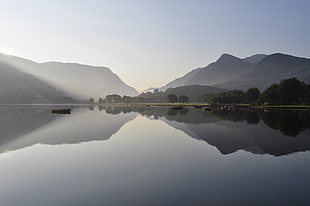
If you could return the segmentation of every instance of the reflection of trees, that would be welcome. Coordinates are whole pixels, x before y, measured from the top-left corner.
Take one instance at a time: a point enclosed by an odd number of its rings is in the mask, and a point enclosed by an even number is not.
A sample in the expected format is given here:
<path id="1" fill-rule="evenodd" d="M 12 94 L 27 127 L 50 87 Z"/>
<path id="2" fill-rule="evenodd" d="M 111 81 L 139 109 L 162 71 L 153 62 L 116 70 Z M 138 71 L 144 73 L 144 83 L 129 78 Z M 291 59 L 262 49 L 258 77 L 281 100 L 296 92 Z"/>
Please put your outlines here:
<path id="1" fill-rule="evenodd" d="M 224 120 L 227 120 L 235 122 L 239 122 L 244 121 L 244 111 L 242 110 L 223 110 L 213 109 L 212 112 L 212 114 Z"/>
<path id="2" fill-rule="evenodd" d="M 178 112 L 178 110 L 176 109 L 169 108 L 168 112 L 167 113 L 168 116 L 175 116 Z"/>
<path id="3" fill-rule="evenodd" d="M 121 113 L 122 109 L 122 107 L 106 107 L 105 109 L 107 114 L 117 114 Z"/>
<path id="4" fill-rule="evenodd" d="M 291 136 L 293 137 L 297 136 L 300 132 L 306 130 L 304 129 L 309 129 L 309 112 L 294 111 L 286 110 L 270 110 L 267 112 L 262 112 L 261 114 L 261 118 L 264 122 L 267 125 L 271 128 L 278 130 L 279 130 L 285 135 Z"/>
<path id="5" fill-rule="evenodd" d="M 273 129 L 278 130 L 285 135 L 294 137 L 306 129 L 310 129 L 310 111 L 302 111 L 280 110 L 270 110 L 262 111 L 264 110 L 247 109 L 219 110 L 214 108 L 210 111 L 204 111 L 200 109 L 196 109 L 186 108 L 179 110 L 166 107 L 139 107 L 131 106 L 123 107 L 125 106 L 114 107 L 108 106 L 104 106 L 100 108 L 106 110 L 106 113 L 113 114 L 117 114 L 122 113 L 137 112 L 144 116 L 151 117 L 153 116 L 156 120 L 160 117 L 165 117 L 167 120 L 180 122 L 194 124 L 208 123 L 220 120 L 220 119 L 235 122 L 245 122 L 249 124 L 258 124 L 261 118 L 265 124 L 269 127 Z"/>
<path id="6" fill-rule="evenodd" d="M 190 109 L 185 108 L 183 110 L 182 108 L 179 112 L 180 115 L 184 115 L 188 114 L 189 110 Z"/>
<path id="7" fill-rule="evenodd" d="M 244 115 L 244 119 L 246 120 L 248 124 L 258 124 L 260 120 L 260 118 L 257 112 L 249 110 L 247 110 Z"/>

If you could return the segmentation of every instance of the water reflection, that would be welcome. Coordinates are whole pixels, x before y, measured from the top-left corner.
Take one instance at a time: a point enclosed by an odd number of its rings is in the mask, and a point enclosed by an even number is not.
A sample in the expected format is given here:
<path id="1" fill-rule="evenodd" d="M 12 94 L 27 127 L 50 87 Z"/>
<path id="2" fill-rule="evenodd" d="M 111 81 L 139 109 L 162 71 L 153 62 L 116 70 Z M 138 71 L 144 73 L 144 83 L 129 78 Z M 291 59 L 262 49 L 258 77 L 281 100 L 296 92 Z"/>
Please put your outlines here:
<path id="1" fill-rule="evenodd" d="M 106 112 L 111 113 L 117 109 L 118 113 L 124 110 L 133 112 L 137 112 L 144 116 L 156 119 L 160 119 L 176 129 L 181 130 L 193 138 L 205 141 L 209 144 L 214 146 L 223 154 L 228 154 L 233 153 L 239 150 L 244 150 L 256 154 L 270 154 L 276 156 L 285 155 L 301 151 L 306 151 L 310 150 L 310 134 L 309 130 L 310 126 L 310 115 L 309 111 L 287 110 L 253 110 L 249 109 L 225 110 L 212 109 L 211 111 L 204 111 L 200 109 L 191 109 L 177 110 L 166 107 L 119 107 L 118 109 L 106 107 Z"/>
<path id="2" fill-rule="evenodd" d="M 129 121 L 132 120 L 139 114 L 150 119 L 159 119 L 174 128 L 183 132 L 192 138 L 206 142 L 215 147 L 223 154 L 230 154 L 240 150 L 248 151 L 254 154 L 268 154 L 276 156 L 286 155 L 297 152 L 310 150 L 310 115 L 308 111 L 270 110 L 269 111 L 244 109 L 232 110 L 225 111 L 214 109 L 210 111 L 204 111 L 200 109 L 185 108 L 180 110 L 172 109 L 168 107 L 148 107 L 102 106 L 98 107 L 91 107 L 87 108 L 74 108 L 72 115 L 64 116 L 55 115 L 50 113 L 51 107 L 9 107 L 0 107 L 1 126 L 0 152 L 10 151 L 40 143 L 53 145 L 58 144 L 73 144 L 97 140 L 107 140 Z M 141 128 L 141 130 L 147 130 L 147 128 Z"/>
<path id="3" fill-rule="evenodd" d="M 71 115 L 56 115 L 51 113 L 51 107 L 33 108 L 29 107 L 23 108 L 11 108 L 3 108 L 0 112 L 0 117 L 5 118 L 6 125 L 2 125 L 2 132 L 0 148 L 0 152 L 4 152 L 19 149 L 40 143 L 43 144 L 55 145 L 62 144 L 74 144 L 97 140 L 107 140 L 120 129 L 123 125 L 137 116 L 137 114 L 133 113 L 122 115 L 113 115 L 103 112 L 95 112 L 91 107 L 90 112 L 85 108 L 74 108 Z M 6 113 L 9 115 L 4 116 Z"/>
<path id="4" fill-rule="evenodd" d="M 71 115 L 55 115 L 50 113 L 50 107 L 22 110 L 16 108 L 11 111 L 1 110 L 3 124 L 11 125 L 11 130 L 1 133 L 14 137 L 11 141 L 1 142 L 0 151 L 19 150 L 0 155 L 0 159 L 2 183 L 0 187 L 1 205 L 27 206 L 40 205 L 194 205 L 309 205 L 310 201 L 308 193 L 310 169 L 309 165 L 310 153 L 302 153 L 276 158 L 266 155 L 251 155 L 249 152 L 257 154 L 285 155 L 290 153 L 309 150 L 309 129 L 305 126 L 308 114 L 297 112 L 294 118 L 298 117 L 305 129 L 296 136 L 283 135 L 278 123 L 271 129 L 265 122 L 262 111 L 207 111 L 188 109 L 185 114 L 180 110 L 174 115 L 169 115 L 169 108 L 163 107 L 108 107 L 96 108 L 90 111 L 88 107 L 74 108 Z M 26 129 L 14 133 L 14 122 Z M 267 113 L 273 117 L 277 114 Z M 236 152 L 238 150 L 243 150 L 248 152 Z"/>

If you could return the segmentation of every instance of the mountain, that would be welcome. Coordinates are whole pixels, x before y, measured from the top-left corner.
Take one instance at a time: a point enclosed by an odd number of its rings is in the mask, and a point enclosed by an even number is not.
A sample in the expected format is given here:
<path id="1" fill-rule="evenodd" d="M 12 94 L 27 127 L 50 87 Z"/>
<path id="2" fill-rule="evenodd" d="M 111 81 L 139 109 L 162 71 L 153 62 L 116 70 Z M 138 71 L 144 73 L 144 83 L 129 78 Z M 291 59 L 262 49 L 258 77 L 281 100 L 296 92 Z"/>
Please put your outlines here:
<path id="1" fill-rule="evenodd" d="M 174 88 L 179 86 L 194 85 L 212 85 L 223 82 L 227 81 L 233 77 L 237 76 L 246 71 L 246 69 L 252 64 L 248 62 L 241 59 L 228 54 L 224 54 L 216 61 L 203 68 L 195 69 L 186 74 L 182 77 L 176 79 L 170 82 L 164 86 L 159 89 L 162 91 L 164 91 L 169 88 Z"/>
<path id="2" fill-rule="evenodd" d="M 310 59 L 293 56 L 279 53 L 268 55 L 258 54 L 241 59 L 237 57 L 227 54 L 223 54 L 217 61 L 210 64 L 206 67 L 198 70 L 193 70 L 182 77 L 175 80 L 162 87 L 161 89 L 167 89 L 167 87 L 174 87 L 189 85 L 209 85 L 221 88 L 230 89 L 242 89 L 244 90 L 253 87 L 257 87 L 261 89 L 265 89 L 273 83 L 278 82 L 283 79 L 288 78 L 295 77 L 304 82 L 310 83 Z"/>
<path id="3" fill-rule="evenodd" d="M 45 82 L 32 75 L 22 71 L 15 67 L 15 66 L 5 62 L 0 57 L 0 104 L 23 104 L 46 103 L 70 103 L 75 101 L 65 95 L 59 90 Z"/>
<path id="4" fill-rule="evenodd" d="M 164 91 L 170 88 L 174 88 L 180 86 L 185 86 L 189 79 L 190 79 L 195 76 L 202 70 L 204 69 L 202 68 L 199 68 L 195 69 L 188 73 L 182 77 L 176 79 L 171 82 L 170 82 L 164 86 L 158 89 L 161 91 Z"/>
<path id="5" fill-rule="evenodd" d="M 245 58 L 243 60 L 249 63 L 257 63 L 259 62 L 267 56 L 269 55 L 263 54 L 255 54 L 257 55 L 253 55 Z"/>
<path id="6" fill-rule="evenodd" d="M 265 89 L 273 83 L 281 81 L 283 79 L 295 77 L 304 82 L 310 83 L 310 59 L 303 58 L 279 53 L 275 53 L 270 55 L 266 57 L 258 63 L 249 68 L 248 72 L 244 73 L 239 76 L 228 81 L 224 83 L 218 84 L 216 86 L 224 88 L 245 89 L 252 87 L 257 87 L 261 89 Z"/>
<path id="7" fill-rule="evenodd" d="M 152 93 L 157 89 L 159 88 L 151 87 L 147 89 L 141 91 L 140 93 L 143 93 L 152 92 Z"/>
<path id="8" fill-rule="evenodd" d="M 134 96 L 139 94 L 137 90 L 127 85 L 114 73 L 108 68 L 104 67 L 98 67 L 73 63 L 47 62 L 49 63 L 42 63 L 42 70 L 48 74 L 46 77 L 52 84 L 58 86 L 62 88 L 66 88 L 67 91 L 79 97 L 85 98 L 92 97 L 97 98 L 104 97 L 109 94 L 114 94 Z"/>
<path id="9" fill-rule="evenodd" d="M 202 85 L 212 85 L 224 82 L 239 75 L 247 70 L 251 64 L 241 59 L 228 54 L 223 54 L 216 62 L 212 63 L 198 73 L 190 79 L 188 81 L 186 84 L 187 85 L 197 84 Z"/>
<path id="10" fill-rule="evenodd" d="M 0 55 L 0 61 L 8 64 L 25 73 L 27 73 L 56 88 L 63 91 L 66 95 L 81 99 L 87 99 L 91 97 L 95 98 L 104 97 L 108 94 L 116 93 L 116 94 L 133 96 L 139 93 L 133 88 L 127 85 L 114 73 L 108 68 L 84 65 L 72 63 L 63 63 L 55 62 L 41 63 L 41 64 L 25 59 L 13 56 L 4 55 Z"/>

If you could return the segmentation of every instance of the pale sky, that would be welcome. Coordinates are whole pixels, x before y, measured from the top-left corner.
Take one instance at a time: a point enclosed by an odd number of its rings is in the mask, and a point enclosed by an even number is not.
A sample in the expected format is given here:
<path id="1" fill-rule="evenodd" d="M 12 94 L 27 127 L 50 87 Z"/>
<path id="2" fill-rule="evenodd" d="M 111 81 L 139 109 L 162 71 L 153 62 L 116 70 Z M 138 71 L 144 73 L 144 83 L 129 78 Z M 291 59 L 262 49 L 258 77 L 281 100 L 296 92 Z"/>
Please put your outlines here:
<path id="1" fill-rule="evenodd" d="M 34 0 L 0 0 L 0 51 L 40 62 L 52 61 L 71 62 L 108 67 L 119 76 L 125 82 L 140 91 L 152 87 L 159 87 L 178 77 L 198 67 L 203 67 L 214 61 L 223 53 L 228 53 L 242 58 L 257 53 L 264 53 L 268 54 L 279 52 L 310 58 L 310 0 L 206 0 L 202 1 L 194 0 L 122 0 Z"/>

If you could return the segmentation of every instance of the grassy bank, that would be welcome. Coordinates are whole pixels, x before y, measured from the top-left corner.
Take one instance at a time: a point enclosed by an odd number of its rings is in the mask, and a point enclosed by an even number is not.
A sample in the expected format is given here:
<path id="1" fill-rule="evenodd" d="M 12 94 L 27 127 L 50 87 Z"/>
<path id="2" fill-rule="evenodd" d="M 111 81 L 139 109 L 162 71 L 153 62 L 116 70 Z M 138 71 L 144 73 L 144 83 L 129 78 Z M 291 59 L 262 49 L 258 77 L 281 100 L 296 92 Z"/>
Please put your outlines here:
<path id="1" fill-rule="evenodd" d="M 306 105 L 264 105 L 260 106 L 251 106 L 255 108 L 260 108 L 265 109 L 263 108 L 269 109 L 267 108 L 283 109 L 310 109 L 310 106 Z"/>
<path id="2" fill-rule="evenodd" d="M 101 104 L 97 104 L 95 105 L 110 106 L 181 106 L 179 105 L 186 107 L 200 106 L 205 107 L 210 107 L 211 105 L 207 103 L 105 103 Z M 217 107 L 228 105 L 229 105 L 232 107 L 248 108 L 267 109 L 299 109 L 310 110 L 310 106 L 306 105 L 267 105 L 253 106 L 249 104 L 223 104 L 219 105 L 213 105 Z"/>
<path id="3" fill-rule="evenodd" d="M 180 106 L 180 105 L 185 107 L 200 106 L 210 106 L 210 104 L 206 103 L 103 103 L 98 105 L 107 106 Z"/>

